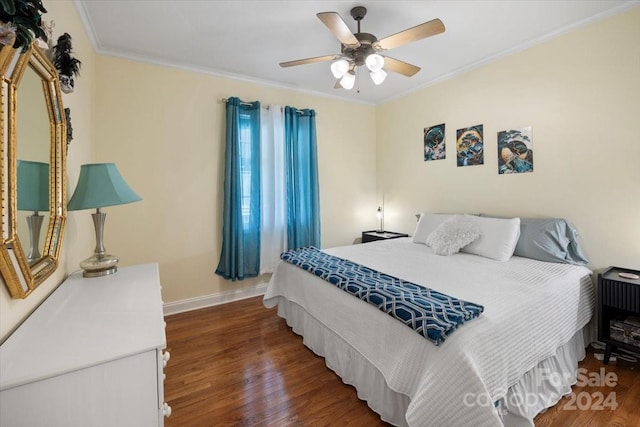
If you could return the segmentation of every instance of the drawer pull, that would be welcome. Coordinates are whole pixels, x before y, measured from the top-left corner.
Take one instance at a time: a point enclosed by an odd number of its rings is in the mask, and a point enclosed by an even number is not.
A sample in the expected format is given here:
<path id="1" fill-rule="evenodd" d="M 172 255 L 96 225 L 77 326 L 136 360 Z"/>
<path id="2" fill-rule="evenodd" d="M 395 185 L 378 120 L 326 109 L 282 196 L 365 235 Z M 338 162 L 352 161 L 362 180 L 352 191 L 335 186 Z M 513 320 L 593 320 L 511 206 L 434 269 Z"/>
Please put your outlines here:
<path id="1" fill-rule="evenodd" d="M 170 417 L 172 413 L 172 408 L 165 402 L 163 403 L 162 412 L 165 417 Z"/>

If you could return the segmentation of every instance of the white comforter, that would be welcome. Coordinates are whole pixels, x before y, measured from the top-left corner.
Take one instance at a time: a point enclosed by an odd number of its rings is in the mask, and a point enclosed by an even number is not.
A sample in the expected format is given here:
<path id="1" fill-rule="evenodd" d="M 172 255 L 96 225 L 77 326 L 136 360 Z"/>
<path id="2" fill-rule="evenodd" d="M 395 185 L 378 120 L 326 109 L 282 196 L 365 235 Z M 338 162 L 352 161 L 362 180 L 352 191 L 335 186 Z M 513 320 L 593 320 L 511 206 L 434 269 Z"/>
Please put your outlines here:
<path id="1" fill-rule="evenodd" d="M 413 243 L 407 238 L 328 249 L 324 251 L 417 284 L 421 284 L 455 297 L 484 305 L 485 310 L 479 318 L 465 323 L 440 346 L 436 346 L 400 322 L 370 305 L 299 268 L 283 262 L 278 265 L 263 300 L 267 307 L 276 306 L 278 297 L 283 297 L 301 306 L 311 315 L 349 343 L 381 372 L 390 388 L 411 398 L 405 420 L 411 426 L 487 426 L 500 425 L 498 414 L 491 403 L 503 397 L 507 389 L 540 361 L 550 356 L 590 320 L 593 311 L 594 297 L 589 270 L 583 267 L 543 262 L 517 257 L 503 263 L 469 254 L 457 254 L 449 257 L 437 256 L 427 246 Z"/>

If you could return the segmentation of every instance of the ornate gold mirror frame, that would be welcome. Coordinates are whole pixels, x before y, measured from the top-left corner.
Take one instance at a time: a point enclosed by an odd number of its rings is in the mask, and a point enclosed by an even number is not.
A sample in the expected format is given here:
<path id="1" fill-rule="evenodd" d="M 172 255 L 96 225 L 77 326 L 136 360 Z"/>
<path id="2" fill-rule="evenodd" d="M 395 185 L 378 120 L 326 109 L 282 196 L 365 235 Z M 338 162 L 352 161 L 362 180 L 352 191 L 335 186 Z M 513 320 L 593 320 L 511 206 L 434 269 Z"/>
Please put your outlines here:
<path id="1" fill-rule="evenodd" d="M 0 182 L 2 189 L 0 252 L 0 275 L 13 298 L 24 298 L 56 270 L 61 249 L 66 213 L 66 123 L 57 70 L 41 50 L 34 44 L 25 54 L 9 46 L 1 46 L 0 51 L 0 74 L 2 78 L 2 92 L 0 106 L 0 133 L 2 160 L 0 164 Z M 38 162 L 48 168 L 48 226 L 44 223 L 46 234 L 43 245 L 34 252 L 38 255 L 33 258 L 29 240 L 31 229 L 25 234 L 24 219 L 18 217 L 18 160 L 45 160 Z M 18 97 L 19 89 L 25 73 L 36 73 L 28 76 L 31 81 L 40 81 L 42 90 L 41 100 L 32 103 L 30 98 Z M 42 144 L 44 159 L 19 158 L 23 155 L 29 157 L 29 150 L 23 149 L 26 144 Z M 30 112 L 42 109 L 42 121 L 49 123 L 36 123 L 30 113 L 22 117 L 23 112 Z M 31 130 L 35 127 L 49 128 L 43 132 L 43 138 L 33 138 Z M 33 185 L 20 186 L 20 194 L 34 190 Z M 44 139 L 44 141 L 32 141 L 28 139 Z M 45 106 L 38 105 L 41 101 Z"/>

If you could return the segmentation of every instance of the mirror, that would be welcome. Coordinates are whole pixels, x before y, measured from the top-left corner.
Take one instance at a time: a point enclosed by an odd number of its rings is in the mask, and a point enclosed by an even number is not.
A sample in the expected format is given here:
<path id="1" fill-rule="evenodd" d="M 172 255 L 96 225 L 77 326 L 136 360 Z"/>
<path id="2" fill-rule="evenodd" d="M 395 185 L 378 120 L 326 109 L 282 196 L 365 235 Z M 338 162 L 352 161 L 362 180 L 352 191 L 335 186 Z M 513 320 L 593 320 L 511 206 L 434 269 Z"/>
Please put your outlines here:
<path id="1" fill-rule="evenodd" d="M 0 241 L 0 271 L 3 280 L 13 298 L 24 298 L 56 270 L 66 216 L 65 178 L 66 174 L 66 126 L 57 71 L 41 50 L 33 44 L 28 52 L 23 53 L 8 46 L 0 48 L 0 71 L 2 75 L 2 101 L 0 107 L 0 139 L 2 143 L 2 162 L 0 166 L 0 177 L 2 184 L 2 235 Z"/>
<path id="2" fill-rule="evenodd" d="M 34 264 L 43 256 L 47 227 L 49 220 L 49 121 L 46 100 L 40 78 L 30 65 L 23 74 L 17 94 L 16 117 L 16 134 L 20 142 L 16 147 L 17 171 L 17 231 L 19 239 L 27 253 L 27 260 L 30 265 Z"/>

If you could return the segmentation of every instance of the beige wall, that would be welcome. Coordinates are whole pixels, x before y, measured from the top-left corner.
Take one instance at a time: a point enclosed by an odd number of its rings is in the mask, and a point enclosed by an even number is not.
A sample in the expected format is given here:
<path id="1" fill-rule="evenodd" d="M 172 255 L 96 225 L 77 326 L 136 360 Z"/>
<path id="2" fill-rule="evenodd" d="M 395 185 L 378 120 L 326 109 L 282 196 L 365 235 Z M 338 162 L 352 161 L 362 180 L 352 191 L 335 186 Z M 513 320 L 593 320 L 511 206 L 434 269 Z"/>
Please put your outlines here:
<path id="1" fill-rule="evenodd" d="M 237 96 L 246 101 L 259 100 L 264 104 L 285 105 L 316 109 L 321 197 L 322 242 L 325 247 L 352 243 L 364 228 L 375 225 L 375 107 L 319 97 L 242 81 L 104 56 L 97 59 L 97 91 L 95 145 L 95 161 L 114 161 L 126 180 L 145 200 L 134 204 L 108 208 L 104 243 L 108 251 L 118 255 L 123 265 L 157 261 L 160 265 L 164 302 L 170 302 L 209 295 L 245 287 L 254 287 L 266 277 L 236 283 L 227 281 L 214 274 L 221 247 L 225 109 L 221 99 Z"/>
<path id="2" fill-rule="evenodd" d="M 108 214 L 105 229 L 105 245 L 108 252 L 120 256 L 120 266 L 159 261 L 165 303 L 200 297 L 241 288 L 253 288 L 269 279 L 265 277 L 233 283 L 214 274 L 220 253 L 224 140 L 224 106 L 220 99 L 238 95 L 243 100 L 260 100 L 263 104 L 286 105 L 316 109 L 321 194 L 322 242 L 324 247 L 349 244 L 359 237 L 361 231 L 375 226 L 375 107 L 305 94 L 289 90 L 173 68 L 147 64 L 94 54 L 71 1 L 57 1 L 47 5 L 49 12 L 44 19 L 56 21 L 56 38 L 64 31 L 72 34 L 75 54 L 82 62 L 81 76 L 76 80 L 76 92 L 64 96 L 64 104 L 72 109 L 74 140 L 69 148 L 68 198 L 74 190 L 81 164 L 91 162 L 115 162 L 126 180 L 143 198 L 143 202 L 104 209 Z M 95 241 L 89 211 L 69 212 L 61 266 L 50 279 L 25 300 L 11 300 L 4 287 L 0 296 L 1 322 L 0 337 L 5 337 L 71 272 L 78 269 L 79 262 L 93 252 Z"/>
<path id="3" fill-rule="evenodd" d="M 68 166 L 69 196 L 75 187 L 81 163 L 114 161 L 129 184 L 145 199 L 139 203 L 109 208 L 104 240 L 108 251 L 121 257 L 121 266 L 156 261 L 160 264 L 164 301 L 170 302 L 210 295 L 239 288 L 252 288 L 266 278 L 232 283 L 215 276 L 221 243 L 224 108 L 219 99 L 235 96 L 268 104 L 315 108 L 317 116 L 323 247 L 351 244 L 363 230 L 375 227 L 375 209 L 384 196 L 386 229 L 413 232 L 415 211 L 480 212 L 506 215 L 567 217 L 579 227 L 594 269 L 612 264 L 640 268 L 640 200 L 638 196 L 640 145 L 634 139 L 635 123 L 640 115 L 640 7 L 378 107 L 340 101 L 254 83 L 97 55 L 93 51 L 71 1 L 48 2 L 46 20 L 56 20 L 55 37 L 66 31 L 73 36 L 74 51 L 83 64 L 74 94 L 64 95 L 64 104 L 72 109 L 74 139 L 69 149 Z M 92 252 L 95 245 L 89 211 L 69 212 L 60 269 L 26 300 L 11 300 L 3 287 L 0 293 L 0 340 L 4 337 Z M 501 129 L 533 125 L 535 173 L 512 176 L 497 176 L 496 132 Z M 454 130 L 481 123 L 485 126 L 485 165 L 465 168 L 455 167 Z M 447 124 L 447 160 L 425 163 L 422 158 L 422 128 L 443 122 Z"/>
<path id="4" fill-rule="evenodd" d="M 54 36 L 55 40 L 66 31 L 72 36 L 73 48 L 76 57 L 82 61 L 81 75 L 76 80 L 75 91 L 71 94 L 63 94 L 63 105 L 71 109 L 74 138 L 69 147 L 68 156 L 68 191 L 73 191 L 78 176 L 80 164 L 90 161 L 92 144 L 91 132 L 93 119 L 92 109 L 94 86 L 94 65 L 96 55 L 88 39 L 72 1 L 53 1 L 46 4 L 48 12 L 42 18 L 47 21 L 55 20 Z M 78 263 L 90 254 L 89 248 L 95 238 L 85 231 L 92 227 L 90 218 L 76 218 L 77 213 L 69 213 L 59 266 L 55 273 L 24 300 L 12 299 L 4 286 L 0 286 L 0 342 L 36 308 L 66 277 L 71 272 L 79 268 Z"/>
<path id="5" fill-rule="evenodd" d="M 637 137 L 640 112 L 640 6 L 630 11 L 592 25 L 383 105 L 377 107 L 378 169 L 378 198 L 384 193 L 387 228 L 411 233 L 415 225 L 414 212 L 466 212 L 539 217 L 565 217 L 574 223 L 581 233 L 584 247 L 594 269 L 615 265 L 640 269 L 640 144 Z M 534 172 L 515 175 L 497 175 L 497 134 L 500 130 L 529 126 L 533 128 Z M 485 165 L 457 168 L 455 158 L 455 130 L 484 123 Z M 423 162 L 422 128 L 446 122 L 447 159 Z"/>

